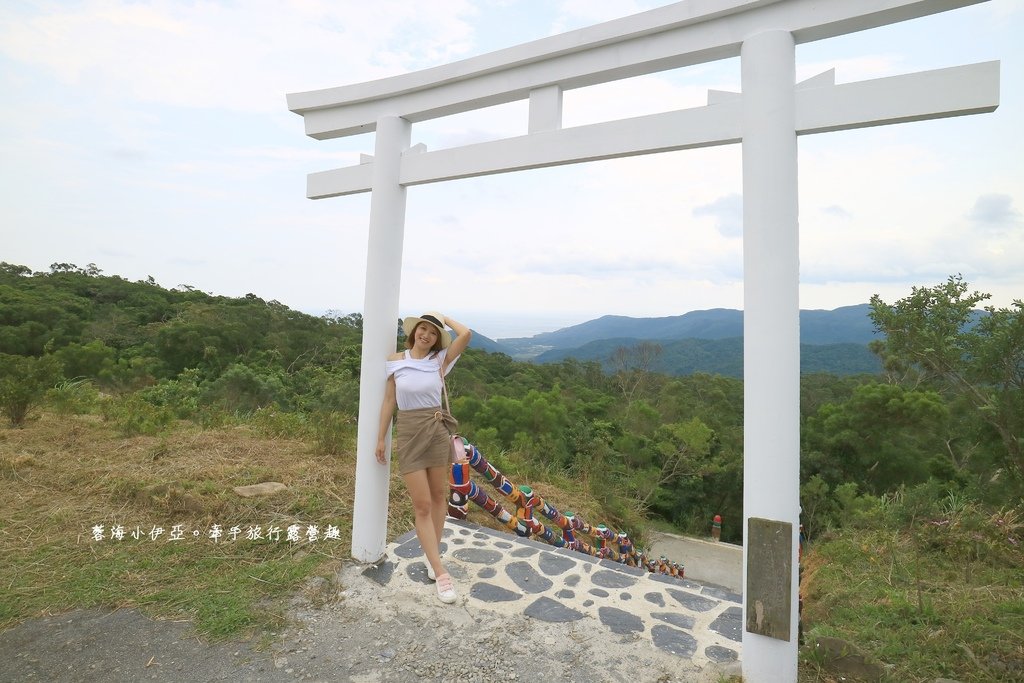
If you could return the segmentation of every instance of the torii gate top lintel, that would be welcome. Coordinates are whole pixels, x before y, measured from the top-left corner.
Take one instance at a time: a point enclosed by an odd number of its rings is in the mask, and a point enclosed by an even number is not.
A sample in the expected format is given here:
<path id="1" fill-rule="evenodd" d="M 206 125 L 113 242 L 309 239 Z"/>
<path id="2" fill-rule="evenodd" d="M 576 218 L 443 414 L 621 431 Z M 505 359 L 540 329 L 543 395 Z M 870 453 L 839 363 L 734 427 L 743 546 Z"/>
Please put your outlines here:
<path id="1" fill-rule="evenodd" d="M 288 109 L 305 117 L 306 134 L 317 139 L 330 139 L 374 131 L 380 115 L 394 115 L 417 122 L 527 98 L 536 89 L 553 86 L 566 90 L 738 56 L 744 39 L 767 26 L 790 32 L 798 44 L 856 32 L 988 1 L 976 0 L 686 0 L 656 9 L 439 66 L 372 81 L 287 95 Z"/>

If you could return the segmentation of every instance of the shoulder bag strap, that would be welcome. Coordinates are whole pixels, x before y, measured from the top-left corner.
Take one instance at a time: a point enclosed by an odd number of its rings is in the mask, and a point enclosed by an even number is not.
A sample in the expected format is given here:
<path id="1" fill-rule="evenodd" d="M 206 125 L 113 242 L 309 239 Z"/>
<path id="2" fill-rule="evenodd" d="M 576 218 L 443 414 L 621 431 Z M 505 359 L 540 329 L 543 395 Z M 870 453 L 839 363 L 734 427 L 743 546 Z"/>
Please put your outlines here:
<path id="1" fill-rule="evenodd" d="M 444 367 L 443 361 L 439 368 L 439 374 L 441 379 L 443 392 L 444 408 L 441 419 L 446 429 L 449 433 L 453 452 L 452 462 L 459 462 L 465 459 L 462 438 L 457 434 L 458 421 L 452 416 L 445 378 Z"/>
<path id="2" fill-rule="evenodd" d="M 448 394 L 446 386 L 444 367 L 443 359 L 440 363 L 439 372 L 441 378 L 443 391 L 444 407 L 450 416 L 451 412 Z"/>

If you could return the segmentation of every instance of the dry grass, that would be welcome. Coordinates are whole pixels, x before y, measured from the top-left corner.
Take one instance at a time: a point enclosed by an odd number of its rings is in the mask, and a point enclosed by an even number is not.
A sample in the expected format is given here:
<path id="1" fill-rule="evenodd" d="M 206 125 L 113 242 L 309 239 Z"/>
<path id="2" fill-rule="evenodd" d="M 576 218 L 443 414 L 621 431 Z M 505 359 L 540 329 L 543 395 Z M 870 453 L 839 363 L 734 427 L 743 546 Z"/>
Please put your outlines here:
<path id="1" fill-rule="evenodd" d="M 249 627 L 267 628 L 280 621 L 281 608 L 272 601 L 294 590 L 312 574 L 325 571 L 348 558 L 354 469 L 351 457 L 319 456 L 300 440 L 258 438 L 243 426 L 204 431 L 184 422 L 164 436 L 121 437 L 95 416 L 58 417 L 46 414 L 23 429 L 0 430 L 0 558 L 0 628 L 33 616 L 84 606 L 143 606 L 153 614 L 196 619 L 198 628 L 212 636 L 232 634 Z M 238 539 L 213 543 L 208 532 L 217 523 L 224 529 L 297 525 L 338 526 L 340 539 L 301 542 Z M 267 498 L 241 498 L 232 488 L 264 481 L 282 481 L 289 490 Z M 110 533 L 117 524 L 125 528 L 125 538 L 116 541 Z M 185 532 L 182 541 L 169 540 L 176 524 Z M 166 531 L 154 541 L 148 534 L 156 526 Z M 103 541 L 93 538 L 93 527 L 103 526 Z"/>

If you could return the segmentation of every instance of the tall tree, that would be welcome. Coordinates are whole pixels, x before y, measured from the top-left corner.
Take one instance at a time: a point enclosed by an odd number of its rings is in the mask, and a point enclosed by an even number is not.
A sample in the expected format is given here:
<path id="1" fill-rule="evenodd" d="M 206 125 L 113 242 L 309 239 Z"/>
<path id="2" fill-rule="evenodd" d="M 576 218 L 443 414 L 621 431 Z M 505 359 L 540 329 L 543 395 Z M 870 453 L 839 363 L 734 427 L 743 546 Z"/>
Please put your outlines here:
<path id="1" fill-rule="evenodd" d="M 934 287 L 914 287 L 910 296 L 889 305 L 877 295 L 872 297 L 870 315 L 877 329 L 886 335 L 885 342 L 875 342 L 873 349 L 882 356 L 888 369 L 903 369 L 918 373 L 921 380 L 934 382 L 944 391 L 967 401 L 982 419 L 997 432 L 1005 450 L 1005 467 L 1019 480 L 1024 479 L 1024 458 L 1022 454 L 1022 437 L 1024 433 L 1024 302 L 1015 299 L 1009 308 L 984 307 L 984 314 L 978 310 L 978 304 L 991 298 L 989 294 L 968 291 L 969 286 L 959 274 Z"/>
<path id="2" fill-rule="evenodd" d="M 940 395 L 933 391 L 909 390 L 897 385 L 874 383 L 858 386 L 849 400 L 836 404 L 825 404 L 805 423 L 802 436 L 805 452 L 802 464 L 804 481 L 816 474 L 833 487 L 852 480 L 865 490 L 876 495 L 895 489 L 902 484 L 911 485 L 923 482 L 935 471 L 935 461 L 946 462 L 943 435 L 948 412 Z"/>
<path id="3" fill-rule="evenodd" d="M 631 403 L 635 399 L 645 395 L 647 387 L 651 380 L 653 367 L 662 352 L 661 345 L 653 342 L 643 341 L 631 347 L 619 346 L 608 359 L 614 372 L 615 379 L 627 403 Z"/>
<path id="4" fill-rule="evenodd" d="M 46 391 L 59 380 L 61 372 L 60 361 L 54 356 L 49 354 L 39 357 L 11 355 L 0 353 L 0 413 L 6 416 L 12 426 L 23 426 L 30 410 L 41 404 Z"/>

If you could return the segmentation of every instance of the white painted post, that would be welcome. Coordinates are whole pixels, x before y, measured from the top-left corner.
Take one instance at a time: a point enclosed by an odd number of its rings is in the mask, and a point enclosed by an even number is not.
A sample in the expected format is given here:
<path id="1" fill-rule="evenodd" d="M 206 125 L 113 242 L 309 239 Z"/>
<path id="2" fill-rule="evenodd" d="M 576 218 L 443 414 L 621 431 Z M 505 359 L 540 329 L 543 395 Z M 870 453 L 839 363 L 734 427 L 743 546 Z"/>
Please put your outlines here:
<path id="1" fill-rule="evenodd" d="M 557 84 L 531 90 L 529 98 L 529 105 L 528 128 L 529 133 L 533 133 L 562 129 L 562 107 L 563 95 L 562 90 Z"/>
<path id="2" fill-rule="evenodd" d="M 743 679 L 752 683 L 797 680 L 797 540 L 799 520 L 799 266 L 797 152 L 795 121 L 795 40 L 789 31 L 775 30 L 747 37 L 741 48 L 741 72 L 743 109 L 744 285 L 744 530 L 750 517 L 793 523 L 791 630 L 789 642 L 749 632 L 745 629 L 750 596 L 744 594 Z M 743 574 L 745 587 L 747 576 L 749 550 L 745 544 Z"/>
<path id="3" fill-rule="evenodd" d="M 387 355 L 395 351 L 403 248 L 406 190 L 399 182 L 402 152 L 410 147 L 411 123 L 398 116 L 383 116 L 377 120 L 373 167 L 367 264 L 364 304 L 359 413 L 358 417 L 356 478 L 352 527 L 352 557 L 363 562 L 376 562 L 385 553 L 388 512 L 390 468 L 377 463 L 375 456 L 380 411 L 385 385 L 384 363 Z M 388 452 L 391 444 L 388 436 Z"/>

